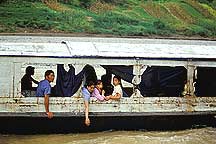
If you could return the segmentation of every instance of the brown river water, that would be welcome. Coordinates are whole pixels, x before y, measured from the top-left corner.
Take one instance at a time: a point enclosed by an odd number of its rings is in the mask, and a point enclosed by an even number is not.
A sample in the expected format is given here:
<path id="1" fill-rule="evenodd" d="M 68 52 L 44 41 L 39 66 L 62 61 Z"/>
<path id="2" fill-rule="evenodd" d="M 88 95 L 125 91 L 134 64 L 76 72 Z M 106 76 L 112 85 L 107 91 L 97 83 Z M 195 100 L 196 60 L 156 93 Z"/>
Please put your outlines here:
<path id="1" fill-rule="evenodd" d="M 216 128 L 207 127 L 207 128 L 192 129 L 176 131 L 108 131 L 95 133 L 67 134 L 63 134 L 29 135 L 0 135 L 0 144 L 216 144 Z"/>

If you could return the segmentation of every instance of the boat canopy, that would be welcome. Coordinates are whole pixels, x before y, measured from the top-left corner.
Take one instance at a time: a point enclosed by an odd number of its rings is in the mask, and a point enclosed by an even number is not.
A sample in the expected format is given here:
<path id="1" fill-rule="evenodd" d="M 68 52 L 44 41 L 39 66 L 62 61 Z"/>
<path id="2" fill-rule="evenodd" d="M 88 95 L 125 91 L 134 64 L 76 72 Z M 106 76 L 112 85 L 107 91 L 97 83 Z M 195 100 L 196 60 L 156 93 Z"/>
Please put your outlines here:
<path id="1" fill-rule="evenodd" d="M 0 56 L 29 56 L 53 57 L 66 58 L 64 57 L 71 58 L 79 58 L 86 57 L 95 58 L 99 57 L 112 58 L 157 58 L 162 59 L 160 58 L 189 59 L 216 59 L 216 42 L 212 41 L 204 43 L 196 42 L 191 43 L 187 42 L 186 43 L 177 41 L 173 41 L 165 43 L 164 42 L 140 43 L 123 42 L 97 41 L 87 42 L 67 41 L 63 41 L 58 43 L 47 43 L 49 42 L 41 43 L 36 43 L 26 42 L 24 43 L 16 42 L 11 43 L 7 42 L 0 43 Z"/>

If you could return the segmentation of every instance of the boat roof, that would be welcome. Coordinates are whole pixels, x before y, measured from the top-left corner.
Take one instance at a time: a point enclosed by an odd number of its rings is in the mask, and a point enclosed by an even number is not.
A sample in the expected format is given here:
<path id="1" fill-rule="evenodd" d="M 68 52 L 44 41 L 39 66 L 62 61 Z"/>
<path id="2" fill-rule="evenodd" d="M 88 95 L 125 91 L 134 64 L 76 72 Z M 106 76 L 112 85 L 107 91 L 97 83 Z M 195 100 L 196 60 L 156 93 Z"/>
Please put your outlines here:
<path id="1" fill-rule="evenodd" d="M 73 39 L 67 39 L 61 38 L 64 39 L 58 42 L 54 41 L 49 42 L 45 41 L 43 42 L 35 41 L 13 42 L 15 41 L 4 42 L 6 41 L 0 43 L 0 56 L 26 56 L 35 57 L 33 56 L 42 57 L 56 57 L 61 58 L 86 57 L 95 58 L 99 57 L 110 58 L 174 58 L 179 59 L 183 58 L 190 59 L 216 59 L 216 41 L 199 41 L 191 40 L 193 41 L 185 40 L 158 40 L 134 39 L 130 39 L 118 40 L 118 38 L 114 39 L 103 38 L 83 40 Z"/>

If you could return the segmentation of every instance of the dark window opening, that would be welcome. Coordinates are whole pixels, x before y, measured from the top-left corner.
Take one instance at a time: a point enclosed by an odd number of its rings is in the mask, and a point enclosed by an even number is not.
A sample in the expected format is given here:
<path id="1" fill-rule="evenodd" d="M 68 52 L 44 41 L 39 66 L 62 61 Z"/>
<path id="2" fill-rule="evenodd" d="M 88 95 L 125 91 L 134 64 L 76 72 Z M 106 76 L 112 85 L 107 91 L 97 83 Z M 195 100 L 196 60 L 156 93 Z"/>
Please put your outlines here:
<path id="1" fill-rule="evenodd" d="M 198 67 L 197 69 L 197 73 L 195 81 L 195 95 L 198 96 L 206 97 L 209 96 L 216 96 L 216 68 L 209 68 L 211 67 L 206 68 L 202 67 Z"/>
<path id="2" fill-rule="evenodd" d="M 75 67 L 71 64 L 68 65 L 68 70 L 65 69 L 64 64 L 58 64 L 51 68 L 55 70 L 55 73 L 56 79 L 52 84 L 51 82 L 52 87 L 51 96 L 54 97 L 70 97 L 77 93 L 81 86 L 84 86 L 90 81 L 96 82 L 99 79 L 101 79 L 103 83 L 103 89 L 106 91 L 105 96 L 112 95 L 113 90 L 112 77 L 115 75 L 121 77 L 123 83 L 122 88 L 123 93 L 123 97 L 130 97 L 133 93 L 134 88 L 132 82 L 135 75 L 133 73 L 133 66 L 113 65 L 100 66 L 98 65 L 94 67 L 90 65 L 86 65 L 78 74 L 75 74 Z M 45 66 L 41 66 L 42 65 L 38 64 L 39 66 L 36 68 L 37 72 L 37 79 L 39 75 L 40 77 L 37 81 L 30 77 L 34 75 L 34 67 L 31 67 L 27 69 L 31 68 L 31 72 L 29 72 L 28 76 L 28 78 L 26 74 L 24 75 L 21 81 L 21 91 L 24 97 L 35 97 L 36 95 L 37 86 L 33 88 L 33 84 L 34 82 L 36 86 L 39 82 L 37 82 L 44 79 L 43 72 L 44 70 L 49 69 Z M 97 76 L 96 72 L 99 72 L 97 71 L 101 71 L 99 75 Z"/>
<path id="3" fill-rule="evenodd" d="M 166 96 L 173 97 L 181 96 L 181 95 L 184 90 L 184 85 L 187 79 L 187 70 L 183 67 L 166 67 L 154 66 L 152 67 L 147 67 L 147 68 L 144 72 L 141 77 L 141 82 L 139 85 L 139 89 L 142 95 L 145 96 L 154 96 L 158 97 L 159 96 L 164 97 L 162 96 L 168 97 Z"/>

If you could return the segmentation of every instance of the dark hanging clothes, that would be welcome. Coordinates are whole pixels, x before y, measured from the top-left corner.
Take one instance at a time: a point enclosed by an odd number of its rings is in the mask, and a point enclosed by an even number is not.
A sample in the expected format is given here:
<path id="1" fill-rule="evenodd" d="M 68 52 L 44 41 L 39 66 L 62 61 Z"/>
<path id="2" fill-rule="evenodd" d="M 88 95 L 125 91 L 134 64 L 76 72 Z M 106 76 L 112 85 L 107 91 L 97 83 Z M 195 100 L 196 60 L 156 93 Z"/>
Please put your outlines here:
<path id="1" fill-rule="evenodd" d="M 112 74 L 106 74 L 102 76 L 101 79 L 101 80 L 103 84 L 103 88 L 105 92 L 105 94 L 103 95 L 107 96 L 112 95 L 114 88 L 112 84 L 111 83 Z"/>
<path id="2" fill-rule="evenodd" d="M 187 72 L 185 68 L 183 67 L 160 67 L 154 66 L 156 67 L 149 67 L 146 69 L 141 77 L 141 82 L 138 86 L 138 87 L 140 91 L 143 96 L 160 96 L 158 95 L 165 96 L 179 96 L 183 90 L 184 88 L 184 82 L 186 81 L 187 77 Z M 130 83 L 132 83 L 132 81 L 135 75 L 133 73 L 133 66 L 124 66 L 120 65 L 116 66 L 108 66 L 103 65 L 102 67 L 104 68 L 111 73 L 119 76 L 124 80 Z M 123 90 L 124 92 L 124 87 Z"/>
<path id="3" fill-rule="evenodd" d="M 83 73 L 85 76 L 85 84 L 86 84 L 91 81 L 94 82 L 98 81 L 97 80 L 97 77 L 94 67 L 90 66 L 91 65 L 86 65 L 83 69 Z"/>
<path id="4" fill-rule="evenodd" d="M 104 68 L 111 73 L 115 75 L 117 75 L 121 77 L 121 78 L 127 82 L 132 83 L 132 81 L 135 75 L 133 73 L 133 66 L 129 66 L 119 65 L 112 66 L 102 65 L 103 69 Z"/>
<path id="5" fill-rule="evenodd" d="M 91 81 L 95 82 L 97 79 L 96 73 L 93 67 L 89 65 L 86 65 L 83 69 L 79 74 L 75 75 L 75 68 L 71 65 L 69 70 L 68 72 L 64 69 L 64 65 L 62 64 L 58 64 L 57 67 L 57 77 L 55 89 L 55 96 L 59 96 L 66 97 L 72 96 L 77 92 L 81 85 L 84 77 L 84 75 L 86 80 L 85 83 Z"/>
<path id="6" fill-rule="evenodd" d="M 183 91 L 184 87 L 184 82 L 186 81 L 187 77 L 187 72 L 185 68 L 183 67 L 148 67 L 145 71 L 141 77 L 141 82 L 138 86 L 138 87 L 140 91 L 143 96 L 158 96 L 162 94 L 168 96 L 179 96 L 182 91 Z M 57 74 L 56 91 L 57 96 L 70 96 L 74 95 L 81 85 L 85 74 L 86 81 L 85 82 L 93 81 L 94 83 L 97 79 L 97 77 L 95 71 L 93 67 L 89 65 L 86 65 L 81 72 L 77 75 L 75 75 L 75 71 L 74 67 L 70 67 L 70 71 L 66 72 L 63 65 L 58 65 L 57 70 Z M 133 66 L 108 66 L 102 65 L 102 67 L 106 69 L 110 74 L 118 75 L 119 76 L 124 80 L 130 83 L 132 83 L 133 77 L 134 79 L 133 70 Z M 110 83 L 104 83 L 104 84 L 109 86 L 111 85 L 111 81 L 108 82 Z M 106 76 L 102 80 L 102 81 L 106 81 Z M 108 88 L 112 90 L 112 87 Z M 123 90 L 124 92 L 124 87 Z"/>
<path id="7" fill-rule="evenodd" d="M 54 95 L 65 97 L 69 96 L 73 96 L 77 91 L 80 87 L 81 86 L 84 74 L 84 73 L 83 69 L 79 74 L 75 75 L 75 68 L 72 66 L 70 66 L 70 68 L 68 72 L 64 69 L 64 65 L 62 64 L 58 64 L 57 67 L 57 75 L 56 86 L 56 90 L 55 88 L 56 94 Z"/>
<path id="8" fill-rule="evenodd" d="M 160 96 L 158 95 L 165 96 L 179 96 L 183 90 L 184 88 L 184 82 L 186 81 L 187 77 L 187 72 L 185 68 L 183 67 L 148 67 L 145 71 L 141 77 L 141 82 L 139 85 L 139 89 L 142 95 L 145 96 Z"/>
<path id="9" fill-rule="evenodd" d="M 158 73 L 157 69 L 152 67 L 148 67 L 144 72 L 141 77 L 141 81 L 139 85 L 139 89 L 141 93 L 143 96 L 146 95 L 150 95 L 152 96 L 157 94 L 158 93 L 159 85 L 158 77 Z"/>

